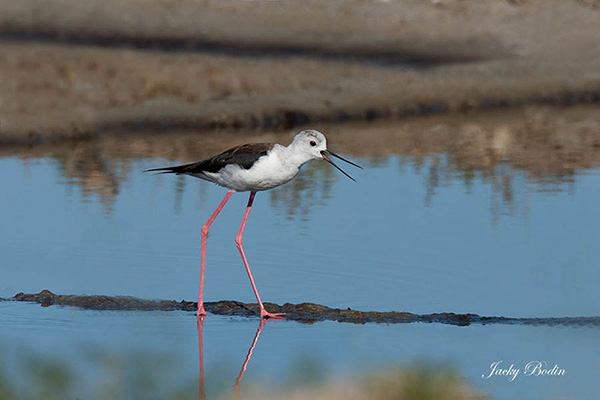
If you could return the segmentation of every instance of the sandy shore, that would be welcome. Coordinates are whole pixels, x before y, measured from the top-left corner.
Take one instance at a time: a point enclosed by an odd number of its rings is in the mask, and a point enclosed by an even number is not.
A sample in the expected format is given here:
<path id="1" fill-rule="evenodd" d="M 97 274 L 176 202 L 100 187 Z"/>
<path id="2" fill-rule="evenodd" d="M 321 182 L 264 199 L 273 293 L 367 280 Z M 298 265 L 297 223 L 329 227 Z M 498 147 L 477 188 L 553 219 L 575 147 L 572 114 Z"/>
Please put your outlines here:
<path id="1" fill-rule="evenodd" d="M 84 0 L 78 1 L 0 0 L 0 144 L 33 143 L 131 132 L 253 128 L 286 129 L 308 124 L 403 117 L 409 114 L 448 112 L 537 104 L 595 103 L 600 101 L 600 14 L 598 2 L 569 0 L 491 0 L 483 4 L 477 0 L 401 1 L 294 1 Z"/>

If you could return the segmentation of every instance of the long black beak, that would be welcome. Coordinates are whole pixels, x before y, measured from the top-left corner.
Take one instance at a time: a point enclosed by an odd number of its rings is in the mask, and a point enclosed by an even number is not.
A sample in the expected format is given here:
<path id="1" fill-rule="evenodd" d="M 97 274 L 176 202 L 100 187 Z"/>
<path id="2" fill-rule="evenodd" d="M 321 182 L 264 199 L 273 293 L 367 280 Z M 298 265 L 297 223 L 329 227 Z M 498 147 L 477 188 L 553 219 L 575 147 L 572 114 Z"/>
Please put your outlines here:
<path id="1" fill-rule="evenodd" d="M 363 169 L 362 167 L 334 153 L 333 153 L 328 150 L 322 150 L 321 153 L 323 157 L 326 161 L 332 165 L 346 176 L 352 180 L 356 182 L 357 181 L 353 178 L 334 163 L 329 156 L 330 155 L 335 157 L 349 164 L 358 168 Z"/>

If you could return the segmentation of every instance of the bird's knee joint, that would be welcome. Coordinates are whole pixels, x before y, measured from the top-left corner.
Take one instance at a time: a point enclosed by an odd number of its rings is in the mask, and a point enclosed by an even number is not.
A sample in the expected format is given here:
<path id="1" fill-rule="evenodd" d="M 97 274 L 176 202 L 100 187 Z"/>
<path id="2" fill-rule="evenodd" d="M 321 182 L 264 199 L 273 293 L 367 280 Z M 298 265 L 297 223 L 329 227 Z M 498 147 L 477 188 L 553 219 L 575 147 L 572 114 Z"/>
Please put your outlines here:
<path id="1" fill-rule="evenodd" d="M 237 247 L 241 247 L 242 245 L 242 238 L 240 237 L 236 237 L 235 242 L 235 243 Z"/>
<path id="2" fill-rule="evenodd" d="M 204 236 L 208 235 L 208 231 L 209 231 L 208 227 L 202 227 L 201 230 L 202 235 L 206 235 Z"/>

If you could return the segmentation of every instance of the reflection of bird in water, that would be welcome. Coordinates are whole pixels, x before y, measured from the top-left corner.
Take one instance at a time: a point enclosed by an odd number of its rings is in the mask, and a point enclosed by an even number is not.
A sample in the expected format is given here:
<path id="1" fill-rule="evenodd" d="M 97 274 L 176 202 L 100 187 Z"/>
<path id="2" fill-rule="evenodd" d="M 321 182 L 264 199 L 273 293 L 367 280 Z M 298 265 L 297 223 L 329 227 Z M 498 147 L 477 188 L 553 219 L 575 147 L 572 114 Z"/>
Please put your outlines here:
<path id="1" fill-rule="evenodd" d="M 240 393 L 240 387 L 242 379 L 247 368 L 254 349 L 258 341 L 261 332 L 265 324 L 266 320 L 261 318 L 260 322 L 254 337 L 250 348 L 249 349 L 243 364 L 241 368 L 235 383 L 233 387 L 237 399 L 241 398 Z"/>
<path id="2" fill-rule="evenodd" d="M 204 379 L 204 366 L 203 359 L 204 361 L 203 352 L 203 325 L 205 316 L 199 316 L 197 320 L 197 326 L 199 345 L 199 400 L 204 400 L 206 399 Z"/>
<path id="3" fill-rule="evenodd" d="M 199 400 L 206 400 L 204 373 L 203 340 L 203 325 L 205 316 L 203 315 L 198 317 L 197 326 L 199 345 Z M 252 342 L 240 371 L 233 387 L 236 398 L 241 398 L 240 393 L 240 388 L 242 379 L 250 361 L 251 356 L 260 336 L 260 334 L 267 320 L 261 318 L 260 322 Z"/>
<path id="4" fill-rule="evenodd" d="M 242 258 L 260 308 L 261 318 L 278 318 L 284 314 L 274 314 L 267 312 L 260 298 L 249 267 L 242 245 L 242 235 L 256 192 L 271 189 L 289 182 L 296 176 L 304 164 L 315 159 L 325 160 L 351 179 L 355 180 L 335 164 L 329 156 L 333 156 L 361 169 L 361 167 L 333 153 L 328 150 L 325 135 L 315 130 L 305 130 L 296 135 L 291 144 L 286 147 L 275 143 L 253 143 L 237 146 L 213 157 L 199 162 L 179 166 L 151 169 L 147 171 L 157 171 L 164 173 L 186 174 L 212 182 L 229 189 L 225 197 L 201 230 L 202 243 L 200 287 L 198 302 L 198 316 L 206 314 L 203 304 L 203 292 L 206 240 L 210 226 L 234 191 L 250 191 L 250 196 L 244 216 L 235 241 Z"/>

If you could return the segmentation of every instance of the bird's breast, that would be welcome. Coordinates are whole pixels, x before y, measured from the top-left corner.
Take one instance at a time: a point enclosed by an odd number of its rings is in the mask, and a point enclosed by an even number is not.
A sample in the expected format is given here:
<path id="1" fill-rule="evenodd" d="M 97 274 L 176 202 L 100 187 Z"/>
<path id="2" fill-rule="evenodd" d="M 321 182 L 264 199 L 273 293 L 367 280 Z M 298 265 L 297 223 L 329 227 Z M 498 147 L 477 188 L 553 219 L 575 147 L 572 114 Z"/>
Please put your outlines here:
<path id="1" fill-rule="evenodd" d="M 214 175 L 214 181 L 220 185 L 238 191 L 259 191 L 271 189 L 286 183 L 293 179 L 299 173 L 299 167 L 285 163 L 278 156 L 274 155 L 269 157 L 263 157 L 255 162 L 251 168 L 246 169 L 234 164 L 228 165 Z"/>

